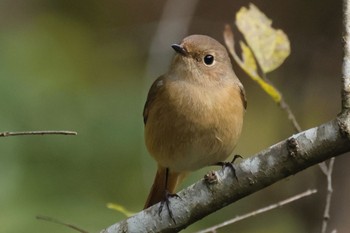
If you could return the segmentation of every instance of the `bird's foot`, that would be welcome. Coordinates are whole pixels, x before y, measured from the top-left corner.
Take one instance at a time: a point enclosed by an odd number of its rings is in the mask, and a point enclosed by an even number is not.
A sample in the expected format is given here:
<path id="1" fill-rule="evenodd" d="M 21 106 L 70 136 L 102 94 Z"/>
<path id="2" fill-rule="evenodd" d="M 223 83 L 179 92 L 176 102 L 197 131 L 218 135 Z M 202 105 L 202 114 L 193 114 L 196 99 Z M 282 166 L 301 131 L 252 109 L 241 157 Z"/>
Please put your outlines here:
<path id="1" fill-rule="evenodd" d="M 234 155 L 234 156 L 231 162 L 219 162 L 214 165 L 222 166 L 222 170 L 223 169 L 226 167 L 230 167 L 232 170 L 234 176 L 238 183 L 238 178 L 236 174 L 236 171 L 234 167 L 234 163 L 238 158 L 242 158 L 242 156 L 238 155 Z"/>
<path id="2" fill-rule="evenodd" d="M 166 190 L 164 198 L 161 202 L 160 205 L 158 213 L 160 215 L 163 209 L 165 203 L 165 205 L 168 211 L 170 217 L 176 225 L 176 222 L 173 215 L 172 211 L 170 207 L 170 198 L 174 197 L 182 199 L 180 198 L 181 197 L 176 194 L 177 193 L 172 194 L 174 193 L 168 193 L 170 192 Z"/>

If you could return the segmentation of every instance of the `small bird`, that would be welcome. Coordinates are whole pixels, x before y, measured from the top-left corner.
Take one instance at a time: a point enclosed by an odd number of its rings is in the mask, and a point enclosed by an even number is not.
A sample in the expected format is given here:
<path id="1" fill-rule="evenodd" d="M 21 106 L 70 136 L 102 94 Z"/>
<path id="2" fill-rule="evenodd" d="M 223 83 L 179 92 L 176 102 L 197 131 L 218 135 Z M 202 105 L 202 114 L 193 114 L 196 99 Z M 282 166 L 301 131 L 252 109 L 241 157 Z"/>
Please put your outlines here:
<path id="1" fill-rule="evenodd" d="M 247 105 L 244 88 L 232 69 L 231 61 L 224 46 L 211 37 L 203 35 L 192 35 L 187 37 L 179 44 L 173 44 L 172 47 L 176 53 L 173 59 L 168 72 L 156 79 L 150 88 L 143 112 L 145 140 L 146 147 L 151 155 L 157 162 L 158 167 L 154 182 L 144 207 L 145 209 L 159 202 L 168 203 L 168 196 L 174 196 L 175 189 L 188 173 L 195 170 L 222 162 L 231 155 L 241 134 L 245 110 Z"/>

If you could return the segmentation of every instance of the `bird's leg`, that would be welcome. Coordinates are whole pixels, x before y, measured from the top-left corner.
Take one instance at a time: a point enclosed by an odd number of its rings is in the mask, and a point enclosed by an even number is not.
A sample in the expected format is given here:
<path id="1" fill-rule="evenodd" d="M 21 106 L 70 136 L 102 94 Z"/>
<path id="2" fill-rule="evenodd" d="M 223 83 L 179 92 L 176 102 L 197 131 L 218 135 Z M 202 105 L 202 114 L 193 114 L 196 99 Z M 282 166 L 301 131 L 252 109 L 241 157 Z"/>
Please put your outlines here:
<path id="1" fill-rule="evenodd" d="M 160 215 L 163 209 L 164 204 L 165 204 L 168 210 L 170 218 L 174 221 L 175 225 L 176 223 L 176 222 L 174 218 L 173 214 L 170 208 L 170 200 L 168 200 L 172 197 L 174 197 L 181 198 L 175 193 L 170 193 L 167 188 L 168 183 L 169 169 L 170 168 L 166 168 L 165 184 L 165 188 L 164 199 L 161 201 L 158 214 Z"/>
<path id="2" fill-rule="evenodd" d="M 215 165 L 222 166 L 223 170 L 225 167 L 230 167 L 232 170 L 233 174 L 237 181 L 238 183 L 238 178 L 236 174 L 236 171 L 234 167 L 234 162 L 237 160 L 235 159 L 242 158 L 242 156 L 236 154 L 236 156 L 235 154 L 231 162 L 219 162 L 213 165 Z"/>

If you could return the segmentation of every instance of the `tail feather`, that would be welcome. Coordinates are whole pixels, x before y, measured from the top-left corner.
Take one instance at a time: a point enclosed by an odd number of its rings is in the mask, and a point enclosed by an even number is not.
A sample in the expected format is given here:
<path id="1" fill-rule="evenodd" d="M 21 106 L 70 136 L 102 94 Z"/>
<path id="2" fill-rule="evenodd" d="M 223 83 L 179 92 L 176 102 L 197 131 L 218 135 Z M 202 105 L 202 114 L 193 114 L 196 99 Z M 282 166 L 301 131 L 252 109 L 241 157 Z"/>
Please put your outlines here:
<path id="1" fill-rule="evenodd" d="M 186 173 L 173 172 L 169 171 L 167 177 L 166 172 L 166 168 L 159 166 L 158 167 L 157 172 L 152 186 L 146 202 L 144 208 L 145 209 L 163 200 L 164 200 L 166 194 L 166 190 L 170 193 L 174 193 L 177 186 L 183 179 L 186 175 Z M 167 188 L 166 186 L 167 183 Z"/>

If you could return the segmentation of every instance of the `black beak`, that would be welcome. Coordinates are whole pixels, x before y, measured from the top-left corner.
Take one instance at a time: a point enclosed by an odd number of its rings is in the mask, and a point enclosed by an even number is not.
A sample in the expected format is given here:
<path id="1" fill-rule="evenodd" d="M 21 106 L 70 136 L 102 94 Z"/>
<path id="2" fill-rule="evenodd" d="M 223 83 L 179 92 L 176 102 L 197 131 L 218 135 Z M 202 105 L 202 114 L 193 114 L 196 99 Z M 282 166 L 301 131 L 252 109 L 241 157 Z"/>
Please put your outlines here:
<path id="1" fill-rule="evenodd" d="M 187 56 L 188 54 L 187 50 L 183 47 L 182 46 L 177 44 L 174 44 L 170 46 L 178 53 L 184 56 Z"/>

